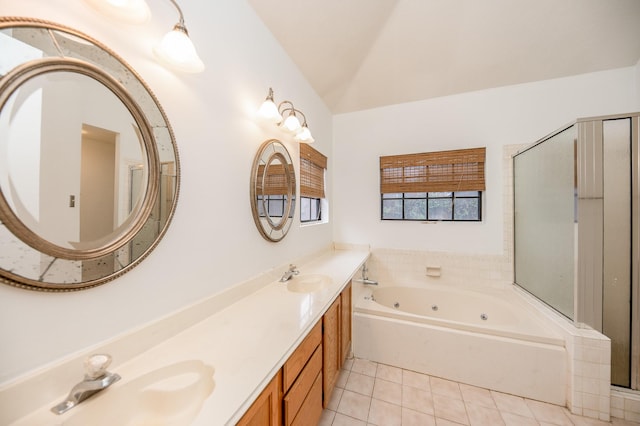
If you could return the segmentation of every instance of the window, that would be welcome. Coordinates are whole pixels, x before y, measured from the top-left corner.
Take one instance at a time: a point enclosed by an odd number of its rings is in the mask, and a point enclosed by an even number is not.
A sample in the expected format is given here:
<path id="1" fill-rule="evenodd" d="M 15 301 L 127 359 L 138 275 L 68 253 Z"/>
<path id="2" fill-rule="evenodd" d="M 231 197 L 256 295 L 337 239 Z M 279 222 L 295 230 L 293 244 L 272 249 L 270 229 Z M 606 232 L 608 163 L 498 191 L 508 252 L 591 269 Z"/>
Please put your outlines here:
<path id="1" fill-rule="evenodd" d="M 482 209 L 482 192 L 485 188 L 484 175 L 485 148 L 470 149 L 380 157 L 381 219 L 388 220 L 480 221 Z"/>
<path id="2" fill-rule="evenodd" d="M 324 178 L 327 165 L 327 157 L 311 147 L 307 144 L 301 143 L 300 147 L 300 218 L 302 223 L 317 222 L 322 221 L 322 207 L 325 196 Z"/>
<path id="3" fill-rule="evenodd" d="M 482 208 L 481 203 L 481 191 L 461 191 L 457 192 L 402 193 L 382 194 L 382 219 L 386 220 L 455 221 L 480 221 Z"/>
<path id="4" fill-rule="evenodd" d="M 301 222 L 312 222 L 321 220 L 321 198 L 301 197 L 300 203 L 301 217 Z"/>

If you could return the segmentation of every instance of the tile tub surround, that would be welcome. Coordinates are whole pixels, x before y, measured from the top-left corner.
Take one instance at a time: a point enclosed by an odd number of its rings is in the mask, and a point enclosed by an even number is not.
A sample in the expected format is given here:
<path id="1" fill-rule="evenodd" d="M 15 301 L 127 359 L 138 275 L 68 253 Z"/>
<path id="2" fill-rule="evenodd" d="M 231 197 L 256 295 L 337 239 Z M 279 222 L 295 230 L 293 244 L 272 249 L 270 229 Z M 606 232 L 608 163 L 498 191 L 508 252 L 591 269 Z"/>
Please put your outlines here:
<path id="1" fill-rule="evenodd" d="M 578 426 L 638 426 L 635 422 L 613 417 L 610 423 L 573 414 L 567 408 L 502 393 L 401 369 L 396 367 L 356 358 L 348 360 L 341 371 L 339 380 L 328 407 L 324 410 L 319 426 L 441 426 L 445 425 L 525 426 L 573 425 Z"/>
<path id="2" fill-rule="evenodd" d="M 513 273 L 510 259 L 502 255 L 455 253 L 446 252 L 407 250 L 377 248 L 372 250 L 370 259 L 367 263 L 369 277 L 378 281 L 383 285 L 405 285 L 418 286 L 424 284 L 432 284 L 461 287 L 505 289 L 513 283 Z M 428 276 L 427 268 L 439 268 L 440 276 Z"/>
<path id="3" fill-rule="evenodd" d="M 614 418 L 619 418 L 636 422 L 640 425 L 640 393 L 615 387 L 611 390 L 611 416 Z"/>
<path id="4" fill-rule="evenodd" d="M 293 293 L 277 280 L 287 266 L 280 268 L 232 290 L 233 296 L 225 294 L 215 296 L 167 318 L 121 337 L 56 364 L 0 389 L 0 424 L 29 425 L 59 425 L 80 410 L 90 407 L 92 401 L 88 401 L 60 416 L 55 415 L 49 411 L 50 407 L 63 400 L 70 388 L 82 378 L 84 358 L 91 353 L 108 352 L 115 358 L 110 371 L 120 374 L 123 378 L 106 391 L 113 391 L 140 376 L 171 364 L 187 360 L 199 360 L 214 368 L 214 390 L 204 403 L 192 425 L 231 424 L 238 420 L 287 359 L 369 255 L 368 249 L 338 246 L 296 263 L 303 274 L 323 274 L 333 278 L 331 285 L 315 293 Z M 167 328 L 176 330 L 173 336 L 166 338 L 138 354 L 127 352 L 128 343 L 139 341 L 152 341 L 155 335 L 164 333 Z M 214 300 L 223 297 L 224 304 Z"/>

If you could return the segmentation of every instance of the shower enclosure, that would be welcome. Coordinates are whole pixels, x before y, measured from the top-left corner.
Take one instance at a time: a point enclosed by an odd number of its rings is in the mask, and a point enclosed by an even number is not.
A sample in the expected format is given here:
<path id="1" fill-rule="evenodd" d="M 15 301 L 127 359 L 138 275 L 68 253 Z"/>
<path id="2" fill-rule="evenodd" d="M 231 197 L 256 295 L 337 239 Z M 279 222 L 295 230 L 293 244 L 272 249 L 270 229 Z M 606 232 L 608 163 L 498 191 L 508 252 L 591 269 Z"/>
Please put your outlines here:
<path id="1" fill-rule="evenodd" d="M 514 156 L 514 215 L 515 283 L 578 325 L 587 325 L 601 332 L 611 339 L 611 384 L 640 390 L 640 370 L 639 267 L 640 243 L 638 199 L 640 189 L 638 136 L 640 128 L 640 113 L 582 119 L 544 138 Z"/>

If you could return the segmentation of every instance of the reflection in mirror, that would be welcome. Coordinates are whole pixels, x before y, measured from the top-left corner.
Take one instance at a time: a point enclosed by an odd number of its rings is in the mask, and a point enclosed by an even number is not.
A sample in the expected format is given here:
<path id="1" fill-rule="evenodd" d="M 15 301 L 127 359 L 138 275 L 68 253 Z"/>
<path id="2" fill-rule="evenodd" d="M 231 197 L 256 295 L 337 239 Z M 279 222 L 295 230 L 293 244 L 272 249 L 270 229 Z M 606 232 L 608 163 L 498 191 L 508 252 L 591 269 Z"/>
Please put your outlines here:
<path id="1" fill-rule="evenodd" d="M 126 225 L 130 216 L 141 208 L 142 193 L 138 193 L 132 210 L 129 205 L 130 190 L 127 178 L 127 168 L 132 165 L 146 169 L 146 161 L 137 124 L 125 106 L 109 89 L 88 76 L 67 72 L 56 72 L 36 76 L 24 83 L 9 97 L 0 114 L 0 153 L 6 160 L 0 167 L 0 186 L 12 211 L 30 229 L 44 239 L 66 248 L 95 248 L 103 240 L 116 238 L 122 225 Z M 144 180 L 141 184 L 146 188 L 146 175 L 142 173 Z"/>
<path id="2" fill-rule="evenodd" d="M 19 18 L 0 18 L 0 129 L 0 276 L 4 282 L 26 288 L 53 291 L 85 288 L 104 283 L 122 274 L 141 261 L 157 244 L 168 227 L 177 201 L 179 172 L 177 151 L 168 122 L 155 97 L 134 71 L 105 46 L 75 30 L 48 22 Z"/>
<path id="3" fill-rule="evenodd" d="M 251 178 L 251 203 L 254 220 L 262 236 L 269 241 L 277 242 L 286 235 L 292 223 L 295 209 L 296 189 L 295 173 L 290 155 L 282 143 L 276 140 L 267 140 L 259 149 L 254 161 Z"/>

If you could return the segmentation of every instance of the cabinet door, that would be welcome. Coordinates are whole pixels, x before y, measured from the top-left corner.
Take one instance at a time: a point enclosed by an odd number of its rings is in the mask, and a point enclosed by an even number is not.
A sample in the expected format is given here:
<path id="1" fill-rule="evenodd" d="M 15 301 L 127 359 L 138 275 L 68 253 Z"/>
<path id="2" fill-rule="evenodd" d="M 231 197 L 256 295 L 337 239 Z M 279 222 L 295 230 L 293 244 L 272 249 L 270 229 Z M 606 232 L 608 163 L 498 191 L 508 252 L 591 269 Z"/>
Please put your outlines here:
<path id="1" fill-rule="evenodd" d="M 352 315 L 352 287 L 350 281 L 341 294 L 341 323 L 340 327 L 341 331 L 341 350 L 340 367 L 341 367 L 349 353 L 351 345 Z"/>
<path id="2" fill-rule="evenodd" d="M 321 419 L 323 410 L 322 403 L 322 373 L 320 372 L 317 377 L 296 417 L 291 426 L 302 426 L 317 425 Z"/>
<path id="3" fill-rule="evenodd" d="M 340 330 L 341 308 L 341 298 L 337 297 L 333 303 L 323 316 L 323 406 L 325 409 L 329 402 L 334 387 L 337 381 L 340 371 L 340 360 L 341 356 L 340 349 Z"/>
<path id="4" fill-rule="evenodd" d="M 237 424 L 241 426 L 272 426 L 281 425 L 282 378 L 280 370 L 277 374 L 258 397 Z"/>
<path id="5" fill-rule="evenodd" d="M 321 373 L 322 365 L 322 349 L 318 347 L 309 361 L 302 371 L 289 391 L 285 396 L 283 400 L 283 413 L 284 425 L 288 426 L 292 424 L 294 419 L 298 416 L 303 406 L 308 406 L 306 410 L 312 412 L 321 412 L 323 407 L 322 400 L 322 384 L 320 379 L 319 388 L 319 393 L 314 397 L 310 396 L 312 389 Z"/>

